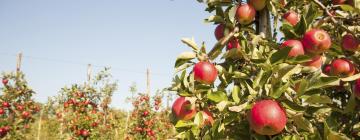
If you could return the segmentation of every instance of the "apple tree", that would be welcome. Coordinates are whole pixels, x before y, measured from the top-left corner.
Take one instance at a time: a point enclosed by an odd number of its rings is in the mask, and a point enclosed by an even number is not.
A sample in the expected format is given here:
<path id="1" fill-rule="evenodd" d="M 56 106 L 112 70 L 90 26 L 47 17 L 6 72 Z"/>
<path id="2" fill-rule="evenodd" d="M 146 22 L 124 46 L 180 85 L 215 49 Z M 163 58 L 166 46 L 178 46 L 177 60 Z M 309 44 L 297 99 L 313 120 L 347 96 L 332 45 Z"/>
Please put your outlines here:
<path id="1" fill-rule="evenodd" d="M 177 92 L 179 96 L 175 101 L 172 107 L 172 119 L 178 133 L 177 138 L 184 139 L 253 139 L 257 140 L 268 139 L 304 139 L 325 140 L 360 139 L 360 76 L 359 72 L 360 68 L 360 0 L 250 0 L 246 1 L 228 0 L 197 0 L 207 6 L 206 10 L 212 15 L 204 21 L 216 25 L 214 37 L 218 40 L 212 47 L 206 47 L 205 43 L 198 44 L 192 39 L 185 38 L 181 41 L 192 50 L 180 54 L 175 63 L 175 70 L 178 74 L 173 79 L 173 83 L 170 89 Z"/>
<path id="2" fill-rule="evenodd" d="M 32 97 L 35 93 L 28 85 L 25 79 L 25 75 L 20 71 L 5 73 L 2 74 L 2 83 L 3 85 L 1 89 L 0 102 L 1 102 L 0 109 L 0 139 L 22 139 L 26 138 L 26 134 L 30 133 L 30 125 L 36 120 L 33 116 L 37 114 L 40 110 L 40 105 L 34 102 Z"/>

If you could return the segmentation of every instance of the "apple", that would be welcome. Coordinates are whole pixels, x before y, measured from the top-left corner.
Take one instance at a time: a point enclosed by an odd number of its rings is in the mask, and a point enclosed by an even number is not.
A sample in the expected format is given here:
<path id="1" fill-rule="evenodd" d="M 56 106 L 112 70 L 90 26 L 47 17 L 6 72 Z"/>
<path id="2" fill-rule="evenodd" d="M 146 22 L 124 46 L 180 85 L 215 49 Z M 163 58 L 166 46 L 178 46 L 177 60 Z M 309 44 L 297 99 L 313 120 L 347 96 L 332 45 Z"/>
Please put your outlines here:
<path id="1" fill-rule="evenodd" d="M 209 84 L 207 85 L 213 84 L 217 77 L 217 70 L 214 65 L 214 64 L 211 63 L 206 61 L 203 61 L 196 63 L 193 69 L 194 74 L 194 78 L 195 80 L 204 84 Z"/>
<path id="2" fill-rule="evenodd" d="M 188 120 L 192 119 L 195 115 L 196 114 L 196 110 L 195 105 L 193 105 L 190 101 L 185 98 L 187 97 L 178 97 L 173 104 L 172 109 L 173 114 L 179 119 L 182 120 Z"/>
<path id="3" fill-rule="evenodd" d="M 24 106 L 20 105 L 19 104 L 16 108 L 18 109 L 16 110 L 23 111 L 24 110 Z"/>
<path id="4" fill-rule="evenodd" d="M 354 52 L 360 50 L 360 41 L 356 39 L 353 35 L 349 34 L 345 34 L 347 35 L 343 36 L 342 41 L 342 48 L 345 50 Z"/>
<path id="5" fill-rule="evenodd" d="M 8 79 L 4 79 L 6 78 L 2 79 L 2 81 L 3 85 L 7 85 L 8 83 Z"/>
<path id="6" fill-rule="evenodd" d="M 1 108 L 0 109 L 0 115 L 3 115 L 5 112 L 5 110 Z"/>
<path id="7" fill-rule="evenodd" d="M 324 74 L 329 75 L 331 74 L 331 65 L 328 64 L 324 66 L 323 71 Z"/>
<path id="8" fill-rule="evenodd" d="M 212 116 L 212 113 L 207 110 L 203 110 L 205 111 L 202 111 L 203 121 L 201 125 L 201 126 L 204 125 L 213 125 L 214 124 L 214 120 Z"/>
<path id="9" fill-rule="evenodd" d="M 84 129 L 80 130 L 80 132 L 81 136 L 86 137 L 88 137 L 90 134 L 91 133 L 87 130 Z"/>
<path id="10" fill-rule="evenodd" d="M 250 0 L 249 3 L 251 5 L 255 8 L 255 10 L 259 11 L 263 9 L 264 7 L 265 9 L 266 4 L 266 0 Z"/>
<path id="11" fill-rule="evenodd" d="M 281 46 L 280 45 L 280 49 L 287 47 L 291 47 L 292 48 L 288 55 L 289 57 L 293 57 L 301 55 L 304 55 L 305 54 L 303 46 L 301 42 L 302 41 L 294 40 L 288 40 L 284 42 L 283 42 Z"/>
<path id="12" fill-rule="evenodd" d="M 225 35 L 225 25 L 223 24 L 219 24 L 215 29 L 215 33 L 214 31 L 216 39 L 219 40 L 225 36 L 224 33 Z"/>
<path id="13" fill-rule="evenodd" d="M 241 47 L 237 39 L 233 39 L 228 42 L 226 50 L 230 50 L 236 48 L 240 48 Z"/>
<path id="14" fill-rule="evenodd" d="M 303 63 L 304 66 L 314 67 L 315 68 L 320 69 L 322 65 L 323 61 L 322 63 L 322 59 L 321 55 L 317 55 L 313 57 L 310 61 Z"/>
<path id="15" fill-rule="evenodd" d="M 236 18 L 239 23 L 243 25 L 246 25 L 252 23 L 255 19 L 256 11 L 253 6 L 252 6 L 248 4 L 243 4 L 239 6 L 238 7 L 236 13 Z"/>
<path id="16" fill-rule="evenodd" d="M 331 39 L 327 32 L 323 30 L 319 29 L 312 29 L 308 31 L 307 31 L 304 36 L 302 40 L 305 52 L 312 54 L 319 54 L 324 52 L 330 48 L 331 46 Z"/>
<path id="17" fill-rule="evenodd" d="M 10 104 L 7 102 L 3 102 L 2 105 L 3 107 L 8 108 L 10 107 Z"/>
<path id="18" fill-rule="evenodd" d="M 287 119 L 286 114 L 282 107 L 275 101 L 271 100 L 260 100 L 262 101 L 257 101 L 253 106 L 248 115 L 248 120 L 250 124 L 250 127 L 257 133 L 261 135 L 274 135 L 280 133 L 284 128 L 287 122 Z"/>
<path id="19" fill-rule="evenodd" d="M 143 114 L 143 116 L 146 116 L 150 113 L 148 111 L 144 111 Z"/>
<path id="20" fill-rule="evenodd" d="M 359 79 L 355 81 L 353 88 L 353 92 L 355 96 L 359 99 L 360 99 L 360 79 Z"/>
<path id="21" fill-rule="evenodd" d="M 334 5 L 338 5 L 343 4 L 347 1 L 345 0 L 332 0 L 332 2 Z"/>
<path id="22" fill-rule="evenodd" d="M 22 113 L 22 117 L 25 119 L 30 117 L 30 113 L 26 111 L 23 111 Z"/>
<path id="23" fill-rule="evenodd" d="M 292 11 L 290 11 L 288 12 L 283 15 L 283 19 L 284 19 L 293 26 L 295 26 L 300 20 L 299 16 L 296 12 Z"/>
<path id="24" fill-rule="evenodd" d="M 335 76 L 344 77 L 351 76 L 355 74 L 355 70 L 354 66 L 349 60 L 344 58 L 339 58 L 341 59 L 336 59 L 332 61 L 331 66 L 331 74 Z"/>

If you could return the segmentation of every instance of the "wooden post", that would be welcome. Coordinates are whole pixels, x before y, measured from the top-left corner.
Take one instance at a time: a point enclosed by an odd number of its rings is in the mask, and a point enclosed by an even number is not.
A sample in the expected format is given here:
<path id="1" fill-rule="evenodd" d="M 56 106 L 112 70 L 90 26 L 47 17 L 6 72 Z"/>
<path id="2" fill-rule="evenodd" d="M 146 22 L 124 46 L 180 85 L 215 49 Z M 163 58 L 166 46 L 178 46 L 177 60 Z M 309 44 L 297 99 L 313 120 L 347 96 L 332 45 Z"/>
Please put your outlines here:
<path id="1" fill-rule="evenodd" d="M 130 111 L 127 111 L 127 117 L 125 127 L 125 129 L 124 132 L 125 130 L 124 135 L 124 139 L 128 138 L 127 137 L 127 133 L 128 127 L 130 116 Z"/>
<path id="2" fill-rule="evenodd" d="M 16 71 L 19 72 L 21 68 L 22 56 L 22 52 L 21 52 L 17 54 L 17 58 Z"/>
<path id="3" fill-rule="evenodd" d="M 150 70 L 148 67 L 147 71 L 146 76 L 147 74 L 147 92 L 146 90 L 147 95 L 150 95 Z"/>
<path id="4" fill-rule="evenodd" d="M 38 128 L 37 136 L 37 140 L 40 140 L 41 133 L 42 119 L 43 112 L 43 108 L 41 108 L 39 121 Z"/>
<path id="5" fill-rule="evenodd" d="M 91 64 L 88 64 L 87 71 L 87 82 L 90 83 L 91 77 L 91 71 L 92 73 L 91 68 L 92 67 Z"/>

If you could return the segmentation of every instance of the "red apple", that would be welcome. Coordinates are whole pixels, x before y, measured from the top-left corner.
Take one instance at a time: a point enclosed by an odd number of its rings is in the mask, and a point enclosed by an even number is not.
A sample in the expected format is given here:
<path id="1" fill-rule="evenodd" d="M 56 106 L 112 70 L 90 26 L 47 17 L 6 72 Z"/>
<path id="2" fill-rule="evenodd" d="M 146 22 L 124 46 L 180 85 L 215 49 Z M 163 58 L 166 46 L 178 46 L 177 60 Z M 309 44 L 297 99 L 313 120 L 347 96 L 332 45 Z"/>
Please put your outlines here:
<path id="1" fill-rule="evenodd" d="M 226 50 L 230 50 L 236 48 L 240 48 L 241 47 L 237 39 L 233 39 L 228 42 Z"/>
<path id="2" fill-rule="evenodd" d="M 214 120 L 212 116 L 212 113 L 207 110 L 204 110 L 202 113 L 203 118 L 204 122 L 203 121 L 202 125 L 213 125 L 214 124 Z"/>
<path id="3" fill-rule="evenodd" d="M 248 116 L 248 120 L 250 124 L 250 127 L 257 133 L 261 135 L 274 135 L 280 133 L 284 128 L 287 122 L 286 114 L 285 112 L 276 101 L 270 100 L 262 100 L 255 103 L 255 104 L 250 111 Z"/>
<path id="4" fill-rule="evenodd" d="M 307 53 L 314 54 L 319 54 L 324 52 L 327 50 L 331 47 L 331 39 L 327 32 L 323 30 L 319 29 L 312 29 L 308 31 L 307 31 L 304 36 L 302 41 L 304 48 L 304 49 Z"/>
<path id="5" fill-rule="evenodd" d="M 3 102 L 2 105 L 3 107 L 8 108 L 10 107 L 10 104 L 7 102 Z"/>
<path id="6" fill-rule="evenodd" d="M 30 113 L 26 111 L 23 111 L 22 113 L 22 117 L 25 118 L 25 119 L 30 117 Z"/>
<path id="7" fill-rule="evenodd" d="M 8 79 L 4 79 L 6 78 L 2 79 L 2 81 L 3 85 L 7 85 L 8 83 Z"/>
<path id="8" fill-rule="evenodd" d="M 317 55 L 315 56 L 309 61 L 304 63 L 303 65 L 306 66 L 310 66 L 315 68 L 320 69 L 322 65 L 322 59 L 321 55 Z"/>
<path id="9" fill-rule="evenodd" d="M 345 0 L 332 0 L 332 2 L 334 5 L 338 5 L 343 4 L 347 1 Z"/>
<path id="10" fill-rule="evenodd" d="M 219 24 L 215 29 L 215 33 L 214 31 L 216 39 L 219 40 L 225 36 L 225 25 L 223 24 Z"/>
<path id="11" fill-rule="evenodd" d="M 360 79 L 359 79 L 355 81 L 353 88 L 353 92 L 355 96 L 359 99 L 360 99 Z"/>
<path id="12" fill-rule="evenodd" d="M 300 19 L 297 13 L 293 11 L 288 11 L 290 12 L 285 13 L 283 16 L 284 19 L 289 23 L 294 26 L 300 21 Z"/>
<path id="13" fill-rule="evenodd" d="M 20 105 L 19 104 L 16 108 L 18 109 L 16 110 L 23 111 L 24 110 L 24 106 Z"/>
<path id="14" fill-rule="evenodd" d="M 331 65 L 328 65 L 328 64 L 324 66 L 323 71 L 324 74 L 329 75 L 331 74 Z"/>
<path id="15" fill-rule="evenodd" d="M 146 116 L 150 113 L 148 111 L 144 111 L 143 114 L 143 116 Z"/>
<path id="16" fill-rule="evenodd" d="M 345 34 L 347 35 L 343 36 L 342 41 L 342 48 L 345 50 L 354 52 L 360 50 L 360 41 L 356 39 L 353 35 L 349 34 Z"/>
<path id="17" fill-rule="evenodd" d="M 91 133 L 87 130 L 82 129 L 81 131 L 80 129 L 80 132 L 81 136 L 86 137 L 88 137 L 90 134 Z"/>
<path id="18" fill-rule="evenodd" d="M 335 76 L 344 77 L 351 76 L 355 74 L 355 70 L 354 66 L 349 60 L 342 58 L 340 59 L 336 59 L 332 61 L 331 66 L 331 74 Z"/>
<path id="19" fill-rule="evenodd" d="M 243 4 L 239 6 L 238 7 L 236 13 L 236 18 L 239 23 L 243 25 L 246 25 L 252 23 L 255 19 L 256 12 L 253 6 L 252 6 L 248 4 Z"/>
<path id="20" fill-rule="evenodd" d="M 288 40 L 284 42 L 283 42 L 281 46 L 280 45 L 280 49 L 287 47 L 291 47 L 292 48 L 288 55 L 289 57 L 293 57 L 301 55 L 304 55 L 305 54 L 303 46 L 301 42 L 302 41 L 294 40 Z"/>
<path id="21" fill-rule="evenodd" d="M 193 118 L 195 116 L 196 112 L 195 105 L 192 105 L 192 103 L 184 97 L 178 97 L 173 104 L 172 109 L 173 114 L 179 119 L 182 120 L 189 120 Z"/>
<path id="22" fill-rule="evenodd" d="M 0 115 L 3 115 L 5 112 L 5 110 L 1 108 L 0 109 Z"/>
<path id="23" fill-rule="evenodd" d="M 266 5 L 266 0 L 250 0 L 249 3 L 250 4 L 254 7 L 255 10 L 259 11 L 263 9 Z"/>
<path id="24" fill-rule="evenodd" d="M 195 80 L 204 84 L 213 84 L 217 77 L 217 70 L 213 64 L 209 62 L 201 61 L 203 62 L 199 62 L 196 64 L 195 65 L 193 69 L 194 74 L 194 78 Z"/>

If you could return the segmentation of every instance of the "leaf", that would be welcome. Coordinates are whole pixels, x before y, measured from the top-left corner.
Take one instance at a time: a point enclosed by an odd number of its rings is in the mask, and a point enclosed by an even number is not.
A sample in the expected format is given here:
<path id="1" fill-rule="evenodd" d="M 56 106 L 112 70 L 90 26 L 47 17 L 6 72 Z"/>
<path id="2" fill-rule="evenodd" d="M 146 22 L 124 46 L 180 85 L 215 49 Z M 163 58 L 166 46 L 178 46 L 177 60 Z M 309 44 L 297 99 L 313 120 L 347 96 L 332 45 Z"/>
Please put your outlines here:
<path id="1" fill-rule="evenodd" d="M 299 65 L 293 66 L 295 65 L 291 65 L 287 66 L 279 70 L 279 77 L 277 78 L 281 78 L 282 83 L 283 82 L 287 82 L 289 81 L 291 76 L 295 74 L 297 74 L 301 72 L 301 66 Z"/>
<path id="2" fill-rule="evenodd" d="M 299 55 L 299 56 L 288 58 L 286 62 L 290 63 L 291 64 L 298 64 L 302 63 L 307 62 L 313 58 L 307 55 Z"/>
<path id="3" fill-rule="evenodd" d="M 290 52 L 292 48 L 290 47 L 286 47 L 284 48 L 279 50 L 271 55 L 270 59 L 270 63 L 273 64 L 281 63 L 282 62 L 288 57 L 288 53 Z"/>
<path id="4" fill-rule="evenodd" d="M 316 94 L 315 95 L 311 95 L 310 97 L 305 100 L 305 102 L 309 103 L 310 104 L 331 104 L 332 102 L 332 101 L 328 96 Z"/>
<path id="5" fill-rule="evenodd" d="M 228 12 L 229 20 L 233 23 L 235 23 L 235 16 L 237 8 L 237 6 L 235 6 L 231 7 L 231 8 Z"/>
<path id="6" fill-rule="evenodd" d="M 353 94 L 351 94 L 351 96 L 346 106 L 344 112 L 345 110 L 345 113 L 349 114 L 353 114 L 354 110 L 355 112 L 356 102 L 355 95 Z"/>
<path id="7" fill-rule="evenodd" d="M 353 7 L 350 5 L 346 4 L 342 4 L 341 6 L 340 4 L 340 8 L 344 11 L 348 11 L 346 12 L 353 11 L 354 11 L 354 7 Z"/>
<path id="8" fill-rule="evenodd" d="M 199 127 L 202 125 L 203 121 L 203 113 L 204 112 L 200 111 L 195 115 L 194 122 L 194 124 L 198 126 Z"/>
<path id="9" fill-rule="evenodd" d="M 240 101 L 239 95 L 240 91 L 240 87 L 236 85 L 234 85 L 232 92 L 232 100 L 233 98 L 234 102 L 239 103 Z"/>
<path id="10" fill-rule="evenodd" d="M 344 78 L 342 78 L 341 81 L 347 82 L 354 81 L 358 79 L 360 79 L 360 73 Z"/>
<path id="11" fill-rule="evenodd" d="M 225 93 L 221 91 L 217 91 L 215 92 L 211 92 L 207 94 L 207 97 L 208 99 L 217 103 L 223 101 L 227 101 L 228 97 L 227 97 L 226 93 Z"/>
<path id="12" fill-rule="evenodd" d="M 314 133 L 314 130 L 312 124 L 309 122 L 311 121 L 309 121 L 302 116 L 304 115 L 300 113 L 300 114 L 295 115 L 293 118 L 294 122 L 298 128 L 308 131 L 311 133 Z"/>
<path id="13" fill-rule="evenodd" d="M 216 104 L 216 106 L 219 111 L 223 111 L 229 102 L 227 101 L 221 101 L 220 103 Z"/>
<path id="14" fill-rule="evenodd" d="M 196 44 L 194 40 L 195 39 L 184 38 L 180 40 L 182 41 L 182 42 L 193 49 L 194 51 L 198 51 L 199 49 Z"/>
<path id="15" fill-rule="evenodd" d="M 313 77 L 317 80 L 312 81 L 308 86 L 308 89 L 306 91 L 314 90 L 315 89 L 319 89 L 327 87 L 335 86 L 340 85 L 340 79 L 338 77 L 334 77 L 333 76 L 329 77 L 319 77 L 321 78 Z"/>
<path id="16" fill-rule="evenodd" d="M 296 30 L 294 31 L 298 34 L 304 34 L 306 31 L 308 26 L 306 20 L 304 16 L 301 16 L 299 24 L 298 22 L 297 24 L 294 29 Z"/>
<path id="17" fill-rule="evenodd" d="M 175 65 L 175 68 L 180 67 L 178 66 L 182 65 L 190 60 L 195 58 L 196 57 L 196 53 L 192 52 L 184 52 L 182 53 L 177 57 Z"/>
<path id="18" fill-rule="evenodd" d="M 238 106 L 234 106 L 227 108 L 231 111 L 236 112 L 240 112 L 245 109 L 248 105 L 248 102 L 246 102 Z"/>
<path id="19" fill-rule="evenodd" d="M 225 22 L 223 18 L 220 16 L 214 15 L 212 15 L 203 21 L 206 23 L 213 22 L 217 23 L 221 23 Z"/>
<path id="20" fill-rule="evenodd" d="M 287 100 L 283 101 L 281 103 L 284 107 L 293 111 L 299 112 L 303 112 L 307 109 L 306 108 L 302 106 L 297 104 L 294 102 Z"/>
<path id="21" fill-rule="evenodd" d="M 344 135 L 340 133 L 335 132 L 330 129 L 327 123 L 328 122 L 324 122 L 324 132 L 325 140 L 350 140 L 349 138 Z"/>
<path id="22" fill-rule="evenodd" d="M 270 92 L 270 96 L 276 99 L 280 97 L 290 86 L 290 82 L 288 82 L 282 85 L 281 83 L 280 85 L 280 83 L 274 86 L 271 93 Z"/>
<path id="23" fill-rule="evenodd" d="M 175 127 L 177 128 L 190 127 L 194 125 L 193 122 L 189 121 L 186 121 L 180 120 L 176 123 Z"/>
<path id="24" fill-rule="evenodd" d="M 175 69 L 175 73 L 177 73 L 186 69 L 192 66 L 194 64 L 190 63 L 186 63 L 176 68 Z"/>

